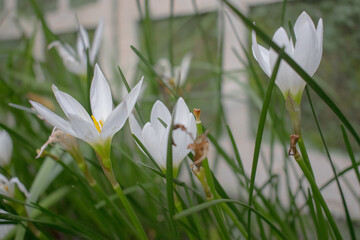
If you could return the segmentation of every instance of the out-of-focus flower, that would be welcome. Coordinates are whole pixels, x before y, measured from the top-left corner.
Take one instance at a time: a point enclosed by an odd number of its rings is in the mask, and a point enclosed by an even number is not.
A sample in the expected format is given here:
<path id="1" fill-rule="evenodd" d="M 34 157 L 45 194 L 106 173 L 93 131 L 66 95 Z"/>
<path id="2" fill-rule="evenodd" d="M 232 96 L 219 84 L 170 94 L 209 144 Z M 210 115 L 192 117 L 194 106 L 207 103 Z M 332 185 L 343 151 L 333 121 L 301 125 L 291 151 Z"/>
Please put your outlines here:
<path id="1" fill-rule="evenodd" d="M 2 222 L 2 224 L 0 224 L 0 239 L 4 239 L 11 230 L 12 232 L 12 228 L 13 230 L 15 226 L 14 224 L 4 224 L 5 220 L 6 221 L 8 220 L 0 219 L 0 222 Z M 1 209 L 0 208 L 0 213 L 4 214 L 8 214 L 9 213 L 5 211 Z"/>
<path id="2" fill-rule="evenodd" d="M 296 40 L 295 47 L 293 43 L 293 39 L 289 38 L 285 31 L 281 26 L 274 35 L 273 41 L 281 47 L 285 47 L 285 52 L 290 56 L 311 76 L 315 73 L 319 65 L 322 56 L 323 42 L 323 24 L 322 19 L 320 19 L 316 29 L 312 20 L 306 12 L 303 12 L 298 18 L 294 26 L 294 33 Z M 282 60 L 275 81 L 286 100 L 290 94 L 290 98 L 294 100 L 296 104 L 300 105 L 301 101 L 302 93 L 306 83 L 286 62 Z M 278 55 L 273 49 L 268 50 L 257 44 L 255 32 L 252 32 L 252 48 L 254 56 L 265 73 L 270 77 L 276 62 Z"/>
<path id="3" fill-rule="evenodd" d="M 130 115 L 129 120 L 131 131 L 137 137 L 161 168 L 166 170 L 167 150 L 168 137 L 172 120 L 172 117 L 169 111 L 161 101 L 156 101 L 151 112 L 150 122 L 147 122 L 142 129 L 133 115 Z M 193 115 L 189 110 L 183 98 L 179 98 L 175 106 L 173 125 L 182 125 L 187 130 L 177 129 L 173 129 L 173 144 L 172 148 L 173 160 L 173 165 L 176 171 L 181 162 L 187 155 L 190 151 L 189 146 L 194 140 L 192 139 L 196 137 L 196 128 L 195 119 Z"/>
<path id="4" fill-rule="evenodd" d="M 96 64 L 90 91 L 90 100 L 92 113 L 91 117 L 81 104 L 71 96 L 60 91 L 54 84 L 52 88 L 56 98 L 69 121 L 63 119 L 40 104 L 36 102 L 30 101 L 31 104 L 35 109 L 47 122 L 66 133 L 82 140 L 90 144 L 101 157 L 109 157 L 112 137 L 122 128 L 133 109 L 139 94 L 143 79 L 138 83 L 127 96 L 124 101 L 120 103 L 117 107 L 113 109 L 112 96 L 108 82 L 98 66 Z"/>
<path id="5" fill-rule="evenodd" d="M 79 30 L 78 34 L 77 39 L 76 51 L 70 46 L 66 43 L 64 44 L 59 41 L 55 41 L 49 44 L 48 48 L 50 49 L 53 47 L 55 47 L 62 59 L 65 66 L 70 72 L 81 75 L 85 75 L 87 71 L 87 62 L 86 49 L 89 49 L 89 60 L 91 65 L 95 64 L 95 59 L 100 46 L 103 33 L 104 26 L 104 22 L 101 20 L 98 25 L 94 35 L 92 46 L 90 48 L 90 43 L 88 34 L 82 25 L 79 25 Z"/>
<path id="6" fill-rule="evenodd" d="M 0 166 L 3 166 L 8 165 L 11 159 L 13 148 L 13 143 L 11 138 L 9 134 L 4 130 L 0 130 Z"/>
<path id="7" fill-rule="evenodd" d="M 172 67 L 170 62 L 168 59 L 164 58 L 159 59 L 155 66 L 155 69 L 159 75 L 161 77 L 171 85 L 174 86 L 181 87 L 185 84 L 190 67 L 192 57 L 192 53 L 189 53 L 185 54 L 181 62 L 181 66 L 175 66 L 173 70 L 173 75 L 172 72 Z"/>
<path id="8" fill-rule="evenodd" d="M 21 183 L 17 177 L 11 178 L 9 181 L 4 175 L 0 174 L 0 194 L 13 198 L 15 194 L 15 188 L 16 184 L 18 188 L 27 198 L 29 195 L 29 194 L 25 186 Z"/>

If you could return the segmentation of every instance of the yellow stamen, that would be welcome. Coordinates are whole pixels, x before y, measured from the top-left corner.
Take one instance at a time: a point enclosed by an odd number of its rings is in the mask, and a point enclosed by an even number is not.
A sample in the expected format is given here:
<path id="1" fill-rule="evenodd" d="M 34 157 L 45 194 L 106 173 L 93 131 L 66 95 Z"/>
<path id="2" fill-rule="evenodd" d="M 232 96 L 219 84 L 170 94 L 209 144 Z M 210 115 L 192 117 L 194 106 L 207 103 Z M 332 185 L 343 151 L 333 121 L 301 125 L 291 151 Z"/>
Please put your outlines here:
<path id="1" fill-rule="evenodd" d="M 103 126 L 103 121 L 101 119 L 99 122 L 101 126 L 102 129 Z"/>
<path id="2" fill-rule="evenodd" d="M 101 133 L 101 128 L 103 126 L 103 121 L 101 120 L 98 122 L 94 116 L 92 114 L 91 117 L 93 121 L 95 126 L 99 133 Z M 99 124 L 100 121 L 100 125 Z M 101 125 L 101 127 L 100 126 Z"/>

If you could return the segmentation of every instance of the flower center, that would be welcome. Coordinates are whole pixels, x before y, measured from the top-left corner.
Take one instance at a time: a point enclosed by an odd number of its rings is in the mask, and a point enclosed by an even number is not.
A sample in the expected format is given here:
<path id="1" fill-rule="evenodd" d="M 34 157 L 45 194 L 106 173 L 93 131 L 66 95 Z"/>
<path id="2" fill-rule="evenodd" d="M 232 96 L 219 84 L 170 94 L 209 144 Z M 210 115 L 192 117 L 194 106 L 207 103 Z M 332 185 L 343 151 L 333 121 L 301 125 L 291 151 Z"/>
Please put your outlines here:
<path id="1" fill-rule="evenodd" d="M 103 121 L 101 120 L 97 121 L 95 117 L 92 115 L 91 116 L 91 117 L 93 121 L 95 126 L 99 133 L 101 133 L 101 129 L 103 126 Z"/>

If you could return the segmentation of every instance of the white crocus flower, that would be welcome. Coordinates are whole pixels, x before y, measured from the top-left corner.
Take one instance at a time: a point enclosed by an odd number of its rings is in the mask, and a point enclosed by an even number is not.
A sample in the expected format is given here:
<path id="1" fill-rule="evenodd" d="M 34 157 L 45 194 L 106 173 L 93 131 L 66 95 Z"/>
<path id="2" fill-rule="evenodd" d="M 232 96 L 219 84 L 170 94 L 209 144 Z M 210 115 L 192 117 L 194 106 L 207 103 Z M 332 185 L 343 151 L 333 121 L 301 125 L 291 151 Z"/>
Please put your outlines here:
<path id="1" fill-rule="evenodd" d="M 55 96 L 58 102 L 68 119 L 66 120 L 57 115 L 42 105 L 36 102 L 30 101 L 31 104 L 35 109 L 47 122 L 64 132 L 89 143 L 102 158 L 108 158 L 110 153 L 110 148 L 112 137 L 122 128 L 133 109 L 139 94 L 143 79 L 138 83 L 127 96 L 124 101 L 120 103 L 117 107 L 113 108 L 112 97 L 111 91 L 108 83 L 105 77 L 99 67 L 95 64 L 95 71 L 90 90 L 90 100 L 92 113 L 91 117 L 81 104 L 71 96 L 66 93 L 62 92 L 53 84 L 52 88 Z"/>
<path id="2" fill-rule="evenodd" d="M 295 47 L 290 36 L 290 39 L 285 31 L 281 26 L 274 35 L 273 41 L 281 47 L 285 47 L 285 52 L 290 56 L 311 76 L 316 72 L 321 60 L 323 47 L 323 24 L 322 19 L 320 19 L 316 29 L 312 20 L 306 12 L 303 12 L 298 18 L 294 26 L 294 32 L 296 39 Z M 282 60 L 275 80 L 286 100 L 290 94 L 290 97 L 294 100 L 296 104 L 300 105 L 303 90 L 306 84 L 306 83 L 292 68 L 292 67 Z M 276 62 L 278 55 L 273 49 L 268 50 L 257 44 L 255 32 L 252 32 L 252 48 L 254 56 L 265 73 L 270 77 Z"/>
<path id="3" fill-rule="evenodd" d="M 29 194 L 25 186 L 21 183 L 17 177 L 11 178 L 9 181 L 4 175 L 0 174 L 0 194 L 10 197 L 14 198 L 15 194 L 15 188 L 16 184 L 18 188 L 26 197 L 29 197 Z"/>
<path id="4" fill-rule="evenodd" d="M 175 66 L 173 70 L 174 76 L 172 74 L 172 69 L 170 61 L 168 59 L 164 58 L 159 59 L 155 66 L 155 69 L 160 76 L 170 84 L 174 86 L 182 87 L 185 83 L 189 72 L 191 63 L 192 55 L 191 53 L 186 53 L 188 54 L 185 54 L 181 62 L 180 66 Z"/>
<path id="5" fill-rule="evenodd" d="M 86 49 L 89 49 L 89 60 L 91 65 L 95 64 L 95 59 L 97 54 L 100 47 L 102 37 L 103 33 L 104 25 L 103 21 L 100 21 L 94 34 L 92 46 L 90 48 L 90 43 L 88 34 L 82 25 L 79 25 L 79 30 L 77 38 L 76 51 L 66 43 L 64 44 L 59 41 L 55 41 L 49 44 L 48 48 L 50 49 L 53 47 L 55 47 L 61 57 L 66 68 L 72 73 L 81 75 L 85 75 L 87 71 L 87 62 Z"/>
<path id="6" fill-rule="evenodd" d="M 166 170 L 167 150 L 168 137 L 172 120 L 172 117 L 169 111 L 161 101 L 156 101 L 151 112 L 150 122 L 147 122 L 142 129 L 132 114 L 130 115 L 129 120 L 131 131 L 137 137 L 161 168 Z M 195 119 L 193 115 L 189 110 L 183 98 L 179 98 L 175 106 L 173 125 L 179 124 L 185 127 L 186 131 L 179 128 L 173 130 L 173 144 L 172 148 L 174 172 L 176 172 L 181 162 L 191 150 L 187 147 L 193 142 L 196 135 L 196 128 Z"/>
<path id="7" fill-rule="evenodd" d="M 3 166 L 1 167 L 8 165 L 11 159 L 12 154 L 13 150 L 13 143 L 11 138 L 9 134 L 4 130 L 0 130 L 0 166 Z"/>

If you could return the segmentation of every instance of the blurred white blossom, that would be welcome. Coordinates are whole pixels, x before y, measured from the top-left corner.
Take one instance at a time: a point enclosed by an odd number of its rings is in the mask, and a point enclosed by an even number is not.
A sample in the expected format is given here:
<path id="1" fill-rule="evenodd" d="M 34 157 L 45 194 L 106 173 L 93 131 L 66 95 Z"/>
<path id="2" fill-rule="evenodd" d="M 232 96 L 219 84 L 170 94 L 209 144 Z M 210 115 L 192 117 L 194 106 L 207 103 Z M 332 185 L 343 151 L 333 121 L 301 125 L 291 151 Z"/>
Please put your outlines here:
<path id="1" fill-rule="evenodd" d="M 100 47 L 104 26 L 104 22 L 101 20 L 98 25 L 93 38 L 93 42 L 90 48 L 90 43 L 88 34 L 82 25 L 79 25 L 79 30 L 77 38 L 76 51 L 70 46 L 66 43 L 64 44 L 59 41 L 55 41 L 49 44 L 48 48 L 50 49 L 53 47 L 55 47 L 61 57 L 66 68 L 72 73 L 81 75 L 85 75 L 87 71 L 87 62 L 86 49 L 89 49 L 89 60 L 91 65 L 95 64 L 95 59 L 97 54 Z"/>
<path id="2" fill-rule="evenodd" d="M 185 54 L 181 62 L 181 66 L 175 66 L 173 69 L 173 73 L 172 71 L 172 67 L 170 62 L 169 59 L 163 58 L 159 59 L 155 66 L 155 69 L 159 76 L 173 86 L 181 87 L 185 84 L 190 68 L 191 61 L 192 57 L 192 53 L 188 53 L 186 54 Z"/>
<path id="3" fill-rule="evenodd" d="M 9 134 L 4 130 L 0 130 L 0 166 L 3 166 L 1 167 L 8 165 L 11 159 L 12 154 L 13 150 L 13 143 L 11 138 Z"/>
<path id="4" fill-rule="evenodd" d="M 16 184 L 18 188 L 22 193 L 24 193 L 26 197 L 30 196 L 25 186 L 21 183 L 17 177 L 11 178 L 9 181 L 4 175 L 0 174 L 0 194 L 10 197 L 14 198 L 15 192 L 15 188 Z"/>

